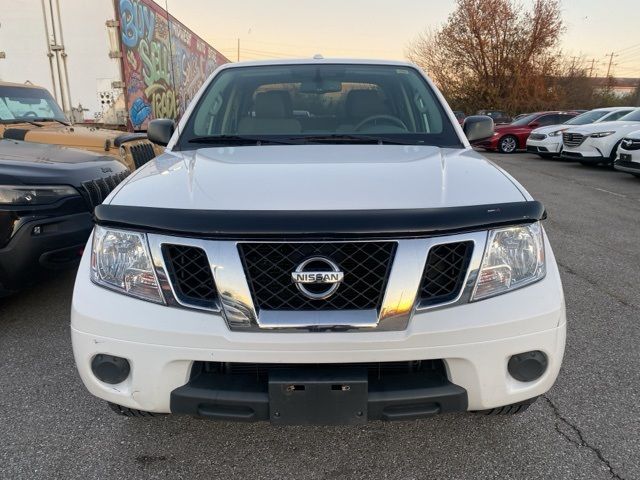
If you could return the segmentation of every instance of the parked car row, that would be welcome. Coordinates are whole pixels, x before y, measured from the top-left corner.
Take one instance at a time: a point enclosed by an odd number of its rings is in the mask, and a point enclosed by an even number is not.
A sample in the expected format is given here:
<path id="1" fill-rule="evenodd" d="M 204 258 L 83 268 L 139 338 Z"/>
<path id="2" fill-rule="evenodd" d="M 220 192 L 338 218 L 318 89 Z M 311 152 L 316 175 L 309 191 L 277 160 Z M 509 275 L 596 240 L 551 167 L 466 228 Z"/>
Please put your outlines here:
<path id="1" fill-rule="evenodd" d="M 0 83 L 0 296 L 27 286 L 48 272 L 75 266 L 79 261 L 93 226 L 92 212 L 130 172 L 151 160 L 161 149 L 148 141 L 145 134 L 135 134 L 105 129 L 72 125 L 56 101 L 46 89 L 30 84 Z"/>
<path id="2" fill-rule="evenodd" d="M 543 158 L 559 157 L 586 165 L 608 165 L 625 172 L 640 176 L 640 107 L 609 107 L 591 110 L 579 114 L 579 111 L 550 111 L 533 113 L 520 118 L 509 124 L 496 126 L 494 136 L 474 144 L 474 146 L 503 153 L 511 153 L 524 149 Z"/>

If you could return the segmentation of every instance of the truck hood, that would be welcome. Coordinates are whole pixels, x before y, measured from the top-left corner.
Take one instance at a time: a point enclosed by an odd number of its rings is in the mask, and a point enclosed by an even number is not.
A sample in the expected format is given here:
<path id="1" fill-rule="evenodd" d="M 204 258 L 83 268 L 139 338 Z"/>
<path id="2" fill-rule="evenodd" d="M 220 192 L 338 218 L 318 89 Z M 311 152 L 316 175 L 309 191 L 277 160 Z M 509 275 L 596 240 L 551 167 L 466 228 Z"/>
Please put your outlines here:
<path id="1" fill-rule="evenodd" d="M 96 154 L 91 152 L 53 145 L 35 143 L 4 139 L 0 139 L 0 184 L 60 184 L 77 186 L 84 181 L 117 174 L 126 171 L 125 166 L 111 157 Z"/>
<path id="2" fill-rule="evenodd" d="M 89 127 L 76 125 L 66 126 L 56 122 L 37 122 L 44 126 L 40 127 L 27 123 L 0 125 L 0 136 L 14 139 L 42 143 L 54 144 L 98 151 L 102 151 L 107 152 L 114 147 L 114 143 L 117 138 L 123 135 L 123 132 L 95 127 Z"/>
<path id="3" fill-rule="evenodd" d="M 444 149 L 428 146 L 354 145 L 298 145 L 292 146 L 272 146 L 207 148 L 186 152 L 166 152 L 135 172 L 107 202 L 115 205 L 204 210 L 348 210 L 433 208 L 528 201 L 522 188 L 502 170 L 471 149 Z"/>
<path id="4" fill-rule="evenodd" d="M 585 125 L 572 127 L 566 132 L 577 133 L 585 135 L 594 133 L 607 131 L 628 132 L 640 129 L 640 122 L 636 121 L 613 121 L 611 122 L 604 122 Z"/>

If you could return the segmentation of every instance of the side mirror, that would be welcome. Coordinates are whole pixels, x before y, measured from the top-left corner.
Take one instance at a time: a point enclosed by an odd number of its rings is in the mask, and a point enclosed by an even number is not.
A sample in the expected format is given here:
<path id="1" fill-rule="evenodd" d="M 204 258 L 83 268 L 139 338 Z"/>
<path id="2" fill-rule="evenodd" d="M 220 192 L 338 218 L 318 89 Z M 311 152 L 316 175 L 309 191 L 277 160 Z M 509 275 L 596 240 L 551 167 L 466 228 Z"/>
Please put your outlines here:
<path id="1" fill-rule="evenodd" d="M 175 124 L 174 120 L 168 119 L 154 119 L 149 122 L 147 132 L 147 136 L 148 140 L 161 146 L 167 146 L 175 130 Z"/>
<path id="2" fill-rule="evenodd" d="M 465 118 L 462 128 L 468 140 L 472 142 L 485 139 L 494 135 L 494 122 L 491 117 L 483 115 L 476 115 Z"/>
<path id="3" fill-rule="evenodd" d="M 533 128 L 537 128 L 541 125 L 539 124 L 541 123 L 533 121 L 535 122 L 533 122 L 529 123 L 529 127 Z"/>

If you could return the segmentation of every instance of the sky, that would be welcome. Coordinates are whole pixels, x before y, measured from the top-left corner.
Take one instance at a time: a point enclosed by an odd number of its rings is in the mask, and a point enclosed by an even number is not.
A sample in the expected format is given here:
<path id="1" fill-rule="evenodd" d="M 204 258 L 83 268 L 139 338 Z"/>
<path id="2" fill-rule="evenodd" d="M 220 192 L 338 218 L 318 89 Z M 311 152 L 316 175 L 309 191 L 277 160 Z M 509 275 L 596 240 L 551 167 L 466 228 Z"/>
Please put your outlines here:
<path id="1" fill-rule="evenodd" d="M 423 30 L 441 25 L 454 8 L 455 0 L 325 0 L 313 2 L 306 0 L 155 0 L 163 7 L 167 5 L 170 13 L 234 62 L 237 58 L 237 42 L 240 38 L 240 60 L 297 57 L 309 57 L 319 52 L 326 57 L 355 57 L 393 59 L 404 59 L 406 46 Z M 638 0 L 561 0 L 564 21 L 567 29 L 562 39 L 562 49 L 567 55 L 583 58 L 589 67 L 594 59 L 595 71 L 602 76 L 606 73 L 609 58 L 608 54 L 614 53 L 612 73 L 616 76 L 640 77 L 640 38 Z M 533 0 L 520 0 L 524 5 L 531 4 Z"/>

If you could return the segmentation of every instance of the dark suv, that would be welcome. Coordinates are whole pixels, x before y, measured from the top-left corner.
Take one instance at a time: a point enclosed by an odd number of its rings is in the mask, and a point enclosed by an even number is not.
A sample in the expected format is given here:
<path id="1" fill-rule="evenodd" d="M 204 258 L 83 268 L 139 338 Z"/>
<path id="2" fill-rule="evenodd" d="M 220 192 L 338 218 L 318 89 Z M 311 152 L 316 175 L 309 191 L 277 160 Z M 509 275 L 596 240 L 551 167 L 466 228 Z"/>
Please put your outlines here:
<path id="1" fill-rule="evenodd" d="M 93 209 L 129 174 L 129 170 L 120 162 L 111 157 L 80 150 L 52 145 L 0 139 L 0 295 L 10 293 L 34 282 L 45 272 L 76 265 L 93 226 Z"/>

